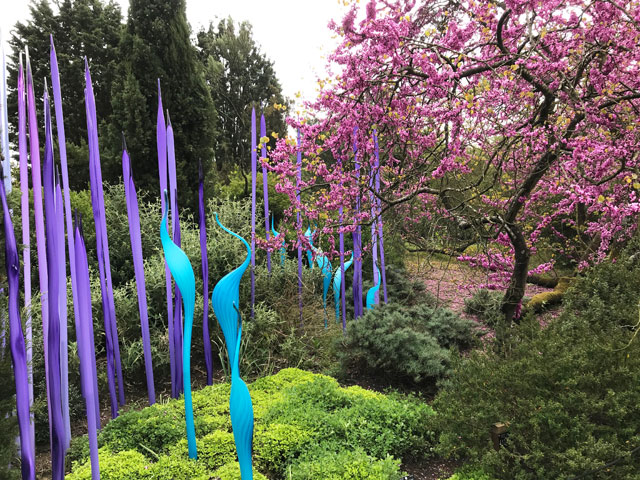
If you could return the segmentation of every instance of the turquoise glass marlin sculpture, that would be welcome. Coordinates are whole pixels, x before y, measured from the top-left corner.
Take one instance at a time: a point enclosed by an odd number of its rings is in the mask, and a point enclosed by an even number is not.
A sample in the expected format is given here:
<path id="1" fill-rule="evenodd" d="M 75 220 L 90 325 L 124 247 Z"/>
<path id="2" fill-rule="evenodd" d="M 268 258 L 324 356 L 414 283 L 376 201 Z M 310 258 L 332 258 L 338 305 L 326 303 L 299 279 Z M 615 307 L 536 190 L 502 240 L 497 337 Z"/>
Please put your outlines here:
<path id="1" fill-rule="evenodd" d="M 375 305 L 375 300 L 376 294 L 379 290 L 381 285 L 381 273 L 379 268 L 376 263 L 375 268 L 376 266 L 378 280 L 377 284 L 368 290 L 366 297 L 366 306 L 367 310 L 372 309 Z"/>
<path id="2" fill-rule="evenodd" d="M 244 381 L 240 378 L 239 365 L 242 325 L 242 319 L 238 308 L 239 302 L 239 283 L 250 262 L 251 256 L 251 249 L 247 241 L 221 224 L 216 213 L 215 220 L 223 230 L 241 240 L 247 249 L 247 255 L 245 261 L 237 268 L 223 277 L 216 285 L 213 291 L 212 298 L 213 309 L 224 334 L 231 371 L 230 415 L 242 480 L 253 480 L 252 461 L 253 431 L 254 419 L 252 403 L 249 391 Z"/>
<path id="3" fill-rule="evenodd" d="M 333 280 L 333 287 L 334 297 L 336 316 L 336 322 L 340 322 L 340 303 L 341 281 L 341 269 L 337 267 Z M 350 266 L 351 266 L 354 260 L 353 252 L 352 251 L 351 258 L 345 263 L 344 268 L 345 274 Z"/>
<path id="4" fill-rule="evenodd" d="M 183 380 L 185 407 L 185 413 L 189 458 L 196 459 L 197 455 L 191 388 L 190 370 L 191 344 L 195 298 L 195 279 L 193 269 L 186 254 L 171 239 L 168 232 L 167 221 L 168 207 L 163 215 L 160 231 L 162 244 L 167 265 L 181 293 L 184 309 L 183 363 Z M 164 190 L 165 204 L 169 205 L 167 190 Z"/>
<path id="5" fill-rule="evenodd" d="M 285 241 L 283 237 L 280 249 L 280 257 L 281 267 L 284 267 L 286 252 L 286 250 L 284 246 L 285 242 Z M 274 218 L 272 215 L 271 220 L 271 228 L 273 235 L 277 238 L 280 234 L 275 230 L 274 223 Z"/>

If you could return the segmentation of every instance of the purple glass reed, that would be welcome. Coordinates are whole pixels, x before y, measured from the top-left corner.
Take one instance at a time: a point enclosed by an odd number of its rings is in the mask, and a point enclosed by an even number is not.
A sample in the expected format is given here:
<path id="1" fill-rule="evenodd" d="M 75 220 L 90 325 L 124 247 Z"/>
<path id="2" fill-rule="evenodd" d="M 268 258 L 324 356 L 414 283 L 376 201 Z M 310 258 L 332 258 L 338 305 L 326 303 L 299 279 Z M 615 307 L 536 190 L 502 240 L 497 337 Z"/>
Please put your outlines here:
<path id="1" fill-rule="evenodd" d="M 268 241 L 270 237 L 269 228 L 269 221 L 270 215 L 268 193 L 268 175 L 267 168 L 264 164 L 262 167 L 263 185 L 264 207 L 266 240 Z M 266 124 L 264 114 L 261 115 L 260 130 L 261 139 L 266 137 Z M 271 254 L 270 250 L 267 250 L 267 268 L 269 275 L 271 272 Z M 267 148 L 265 143 L 262 143 L 261 158 L 266 160 L 267 156 Z"/>
<path id="2" fill-rule="evenodd" d="M 303 317 L 303 307 L 302 284 L 302 249 L 299 238 L 298 240 L 298 296 L 299 304 L 300 326 L 304 326 Z M 297 201 L 300 205 L 300 195 L 301 173 L 302 164 L 301 137 L 300 131 L 298 128 L 297 137 L 297 161 L 296 165 L 297 171 L 297 179 L 296 183 L 297 193 Z M 296 219 L 297 235 L 298 235 L 302 228 L 300 209 L 298 206 Z"/>
<path id="3" fill-rule="evenodd" d="M 89 271 L 85 244 L 80 221 L 76 221 L 74 237 L 74 253 L 76 269 L 76 278 L 78 282 L 77 296 L 76 335 L 80 365 L 81 390 L 85 401 L 87 419 L 91 469 L 92 480 L 100 480 L 98 455 L 97 432 L 98 426 L 94 419 L 99 416 L 99 404 L 96 373 L 94 340 Z"/>
<path id="4" fill-rule="evenodd" d="M 378 139 L 376 130 L 374 130 L 373 134 L 375 153 L 375 164 L 376 168 L 375 185 L 378 225 L 378 235 L 380 258 L 380 265 L 381 271 L 384 303 L 387 303 L 388 299 L 387 294 L 386 273 L 384 252 L 383 229 L 383 224 L 381 212 L 381 201 L 379 196 L 380 188 L 380 171 L 379 150 Z"/>
<path id="5" fill-rule="evenodd" d="M 255 108 L 252 108 L 251 121 L 251 137 L 250 141 L 251 149 L 251 162 L 252 184 L 251 209 L 251 267 L 250 271 L 251 285 L 251 295 L 250 299 L 251 305 L 250 319 L 254 319 L 255 293 L 255 247 L 256 203 L 256 187 L 257 165 L 256 125 L 256 119 Z"/>
<path id="6" fill-rule="evenodd" d="M 45 89 L 44 100 L 45 128 L 45 148 L 43 170 L 44 203 L 46 212 L 46 241 L 48 276 L 48 301 L 49 317 L 47 338 L 49 367 L 48 378 L 50 413 L 52 476 L 52 480 L 63 480 L 65 475 L 65 465 L 66 437 L 62 407 L 60 347 L 59 280 L 58 244 L 62 239 L 58 238 L 59 231 L 57 227 L 58 217 L 56 210 L 55 182 L 50 108 L 48 94 Z"/>
<path id="7" fill-rule="evenodd" d="M 174 142 L 174 134 L 168 110 L 167 113 L 167 128 L 166 133 L 168 166 L 169 188 L 169 202 L 171 202 L 171 215 L 173 242 L 180 247 L 181 243 L 177 191 L 177 177 Z M 183 392 L 182 334 L 183 330 L 182 321 L 182 308 L 181 293 L 177 285 L 175 287 L 175 293 L 173 317 L 173 338 L 174 340 L 173 349 L 175 357 L 174 362 L 175 394 L 174 398 L 176 398 Z"/>
<path id="8" fill-rule="evenodd" d="M 26 116 L 25 93 L 24 74 L 22 57 L 20 53 L 19 62 L 18 85 L 18 134 L 21 199 L 21 216 L 24 272 L 24 305 L 28 316 L 26 320 L 26 353 L 29 399 L 29 408 L 31 419 L 29 426 L 32 448 L 35 452 L 35 441 L 34 418 L 32 409 L 33 401 L 33 371 L 32 367 L 33 347 L 33 342 L 31 308 L 31 277 L 30 244 L 29 184 L 26 130 Z"/>
<path id="9" fill-rule="evenodd" d="M 165 204 L 164 190 L 168 190 L 167 169 L 167 154 L 166 125 L 162 101 L 160 79 L 158 79 L 158 104 L 156 132 L 159 175 L 161 206 L 161 212 L 163 216 L 167 207 L 170 207 Z M 169 342 L 170 364 L 171 386 L 172 398 L 177 398 L 177 391 L 175 375 L 175 359 L 173 325 L 173 309 L 172 278 L 165 260 L 165 276 L 168 328 Z"/>
<path id="10" fill-rule="evenodd" d="M 35 449 L 32 434 L 33 427 L 30 412 L 30 404 L 29 377 L 24 335 L 23 335 L 19 301 L 20 292 L 19 277 L 20 268 L 16 240 L 3 182 L 0 182 L 0 194 L 4 217 L 5 251 L 7 279 L 8 283 L 9 339 L 16 392 L 16 410 L 19 428 L 21 457 L 21 471 L 23 480 L 35 480 Z"/>
<path id="11" fill-rule="evenodd" d="M 107 340 L 107 355 L 108 377 L 112 376 L 114 367 L 118 382 L 118 395 L 116 402 L 112 395 L 111 411 L 113 419 L 117 414 L 118 405 L 124 405 L 124 385 L 121 365 L 112 285 L 105 211 L 103 185 L 101 171 L 95 100 L 87 59 L 85 57 L 85 79 L 86 85 L 85 96 L 87 115 L 87 124 L 89 140 L 90 179 L 92 195 L 92 202 L 94 217 L 101 284 L 103 300 L 103 312 L 105 316 L 105 336 Z M 113 387 L 115 393 L 115 379 L 109 378 L 110 395 Z M 109 364 L 111 360 L 111 369 Z"/>
<path id="12" fill-rule="evenodd" d="M 207 384 L 211 386 L 213 381 L 212 374 L 213 376 L 212 353 L 211 344 L 208 321 L 209 305 L 209 272 L 207 246 L 206 223 L 204 192 L 204 174 L 201 161 L 199 161 L 199 221 L 201 256 L 203 287 L 203 335 L 204 355 L 207 374 Z"/>
<path id="13" fill-rule="evenodd" d="M 361 240 L 361 226 L 356 218 L 357 226 L 352 236 L 353 240 L 354 262 L 353 284 L 354 318 L 357 319 L 363 314 L 362 295 L 362 263 Z M 355 168 L 355 177 L 357 186 L 359 187 L 360 171 L 360 162 L 358 158 L 358 151 L 357 136 L 358 128 L 354 126 L 354 141 L 353 145 Z M 360 204 L 361 198 L 359 192 L 356 198 L 355 213 L 357 217 L 360 212 Z"/>
<path id="14" fill-rule="evenodd" d="M 130 163 L 130 159 L 123 140 L 123 152 L 122 161 L 125 190 L 132 254 L 137 290 L 144 358 L 149 405 L 153 405 L 155 401 L 155 393 L 148 316 L 145 279 L 144 270 L 139 212 L 138 200 Z"/>

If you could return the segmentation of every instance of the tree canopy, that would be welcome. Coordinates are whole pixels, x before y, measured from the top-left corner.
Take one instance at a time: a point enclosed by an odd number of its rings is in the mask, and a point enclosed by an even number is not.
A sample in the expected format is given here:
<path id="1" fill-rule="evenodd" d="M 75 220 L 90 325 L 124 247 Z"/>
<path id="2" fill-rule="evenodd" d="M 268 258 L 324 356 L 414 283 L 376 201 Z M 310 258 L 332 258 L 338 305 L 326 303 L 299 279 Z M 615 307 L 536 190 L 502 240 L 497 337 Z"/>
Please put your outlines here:
<path id="1" fill-rule="evenodd" d="M 136 186 L 151 192 L 157 192 L 159 187 L 158 164 L 155 141 L 156 115 L 158 104 L 158 78 L 161 82 L 163 105 L 169 113 L 174 132 L 180 204 L 195 210 L 197 205 L 198 161 L 202 160 L 205 172 L 212 166 L 213 150 L 218 134 L 216 124 L 217 113 L 204 79 L 202 66 L 198 61 L 196 50 L 190 39 L 190 27 L 186 18 L 186 6 L 184 0 L 131 0 L 128 17 L 119 48 L 120 63 L 117 70 L 117 78 L 111 91 L 113 112 L 110 127 L 112 148 L 117 151 L 121 142 L 121 131 L 126 135 Z"/>
<path id="2" fill-rule="evenodd" d="M 264 112 L 268 135 L 275 131 L 279 136 L 287 133 L 284 115 L 286 104 L 271 61 L 259 49 L 252 37 L 252 26 L 247 22 L 243 22 L 236 26 L 231 18 L 220 20 L 216 28 L 211 22 L 207 29 L 201 29 L 197 35 L 198 54 L 205 67 L 205 75 L 219 118 L 220 137 L 215 149 L 216 168 L 225 175 L 235 166 L 239 166 L 243 173 L 250 171 L 250 153 L 249 138 L 251 110 L 255 106 L 257 113 Z"/>
<path id="3" fill-rule="evenodd" d="M 71 188 L 86 188 L 89 178 L 87 144 L 87 132 L 84 99 L 84 56 L 89 60 L 93 80 L 96 86 L 96 107 L 99 119 L 106 120 L 111 114 L 111 88 L 114 78 L 114 70 L 118 57 L 117 49 L 119 44 L 121 25 L 121 14 L 119 5 L 112 0 L 106 2 L 102 0 L 61 0 L 54 10 L 48 0 L 36 0 L 30 6 L 30 19 L 23 23 L 19 22 L 15 25 L 9 42 L 12 48 L 9 65 L 8 92 L 9 116 L 13 134 L 17 137 L 17 83 L 19 55 L 28 45 L 39 112 L 43 114 L 41 100 L 44 89 L 44 79 L 50 76 L 50 35 L 54 37 L 62 86 L 65 128 L 68 145 L 69 169 L 75 173 L 70 176 Z"/>
<path id="4" fill-rule="evenodd" d="M 639 210 L 640 82 L 637 41 L 640 36 L 640 6 L 633 1 L 589 2 L 583 0 L 507 1 L 503 4 L 483 0 L 420 2 L 409 0 L 369 0 L 358 22 L 358 4 L 354 4 L 341 23 L 331 25 L 342 41 L 330 58 L 338 74 L 323 81 L 319 99 L 311 105 L 316 121 L 290 121 L 303 132 L 303 202 L 296 201 L 295 140 L 280 141 L 273 157 L 282 178 L 280 188 L 309 219 L 316 219 L 321 211 L 329 214 L 323 232 L 335 232 L 338 208 L 343 206 L 350 224 L 370 221 L 370 198 L 378 195 L 385 211 L 392 211 L 410 230 L 422 221 L 434 223 L 443 219 L 470 233 L 474 242 L 490 244 L 489 250 L 461 258 L 490 268 L 495 285 L 508 285 L 502 309 L 508 319 L 514 316 L 523 295 L 531 256 L 549 237 L 561 242 L 565 256 L 573 256 L 580 267 L 603 259 L 615 243 L 624 241 L 636 229 Z M 380 169 L 375 168 L 373 131 L 380 137 Z M 328 150 L 342 166 L 321 162 L 319 155 Z M 383 179 L 379 195 L 372 191 L 377 171 Z M 538 267 L 538 272 L 554 265 L 553 260 Z M 355 142 L 359 153 L 351 153 Z M 355 169 L 355 157 L 362 168 Z"/>

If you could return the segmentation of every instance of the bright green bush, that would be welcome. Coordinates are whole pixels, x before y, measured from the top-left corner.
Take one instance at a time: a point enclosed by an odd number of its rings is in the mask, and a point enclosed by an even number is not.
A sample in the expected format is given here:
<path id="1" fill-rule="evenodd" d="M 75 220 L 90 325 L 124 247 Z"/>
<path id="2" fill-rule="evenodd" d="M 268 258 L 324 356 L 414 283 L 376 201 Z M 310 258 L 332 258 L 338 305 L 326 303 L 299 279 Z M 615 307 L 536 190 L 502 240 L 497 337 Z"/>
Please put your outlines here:
<path id="1" fill-rule="evenodd" d="M 365 312 L 364 316 L 357 320 L 348 323 L 347 332 L 342 341 L 339 355 L 344 366 L 373 370 L 381 374 L 393 377 L 407 378 L 417 382 L 430 378 L 440 377 L 447 374 L 452 355 L 450 347 L 465 348 L 471 345 L 474 338 L 473 323 L 444 308 L 433 308 L 427 305 L 419 305 L 408 307 L 390 303 L 386 305 L 381 305 Z"/>
<path id="2" fill-rule="evenodd" d="M 614 263 L 606 262 L 596 267 L 571 287 L 565 299 L 563 314 L 541 330 L 536 319 L 526 320 L 511 332 L 510 349 L 472 353 L 468 359 L 458 361 L 453 375 L 445 382 L 434 402 L 437 423 L 441 431 L 438 451 L 446 455 L 467 457 L 481 465 L 490 474 L 499 479 L 531 480 L 543 478 L 564 479 L 580 476 L 587 472 L 589 480 L 635 480 L 640 469 L 640 455 L 630 453 L 640 442 L 640 388 L 640 342 L 634 337 L 638 327 L 638 292 L 640 288 L 640 265 L 622 257 Z M 510 422 L 507 446 L 496 452 L 491 446 L 489 431 L 492 423 Z"/>
<path id="3" fill-rule="evenodd" d="M 99 452 L 99 462 L 101 479 L 106 480 L 137 480 L 150 478 L 149 473 L 151 462 L 142 454 L 138 452 L 129 450 L 125 450 L 118 452 L 112 452 L 107 448 L 101 448 Z M 91 470 L 90 461 L 84 464 L 75 466 L 72 473 L 66 476 L 66 480 L 91 480 Z"/>
<path id="4" fill-rule="evenodd" d="M 238 462 L 233 462 L 225 465 L 214 472 L 214 477 L 223 480 L 241 480 L 240 470 Z M 268 480 L 265 476 L 259 472 L 256 471 L 255 466 L 254 468 L 253 476 L 254 480 Z"/>
<path id="5" fill-rule="evenodd" d="M 287 477 L 293 480 L 314 480 L 318 479 L 331 480 L 399 480 L 402 476 L 399 466 L 399 461 L 389 457 L 378 459 L 369 456 L 361 450 L 351 451 L 347 450 L 340 452 L 327 452 L 312 459 L 306 459 L 297 463 L 290 471 Z"/>
<path id="6" fill-rule="evenodd" d="M 472 467 L 464 467 L 459 470 L 446 480 L 495 480 L 487 474 L 481 469 L 476 469 Z"/>
<path id="7" fill-rule="evenodd" d="M 319 455 L 334 463 L 326 472 L 336 476 L 326 478 L 398 479 L 398 459 L 418 454 L 422 456 L 432 448 L 433 434 L 430 425 L 434 414 L 431 407 L 412 398 L 371 392 L 358 387 L 341 388 L 333 378 L 293 369 L 284 369 L 275 375 L 263 378 L 250 385 L 255 416 L 254 445 L 254 467 L 272 479 L 301 474 L 291 478 L 308 478 L 309 472 L 323 472 Z M 115 465 L 121 460 L 137 478 L 204 478 L 208 475 L 231 479 L 240 478 L 229 417 L 229 384 L 218 384 L 193 393 L 198 452 L 198 461 L 188 460 L 184 426 L 184 404 L 180 399 L 123 414 L 106 425 L 100 434 L 101 464 L 105 464 L 111 479 L 120 472 Z M 85 479 L 90 471 L 86 444 L 74 441 L 73 456 L 77 461 L 69 478 L 76 480 Z M 352 454 L 353 445 L 357 445 L 361 451 Z"/>

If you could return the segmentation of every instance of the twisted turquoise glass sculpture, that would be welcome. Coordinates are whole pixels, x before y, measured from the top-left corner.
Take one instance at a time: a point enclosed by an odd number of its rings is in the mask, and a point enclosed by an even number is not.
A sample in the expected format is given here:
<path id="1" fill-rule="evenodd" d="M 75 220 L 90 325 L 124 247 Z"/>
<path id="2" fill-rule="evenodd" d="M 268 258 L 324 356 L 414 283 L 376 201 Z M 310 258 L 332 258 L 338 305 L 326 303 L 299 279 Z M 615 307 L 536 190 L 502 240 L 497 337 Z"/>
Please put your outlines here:
<path id="1" fill-rule="evenodd" d="M 284 267 L 286 253 L 286 249 L 284 247 L 285 241 L 283 237 L 280 250 L 280 256 L 281 266 Z M 280 234 L 275 230 L 274 223 L 274 218 L 272 215 L 271 220 L 271 229 L 273 233 L 274 237 L 276 237 L 277 238 Z"/>
<path id="2" fill-rule="evenodd" d="M 186 426 L 189 457 L 193 459 L 197 459 L 197 454 L 191 390 L 190 371 L 190 358 L 191 342 L 195 301 L 195 279 L 192 267 L 187 256 L 171 239 L 168 232 L 167 221 L 168 207 L 163 215 L 160 231 L 162 245 L 167 265 L 181 294 L 184 307 L 183 365 L 183 378 Z M 167 190 L 164 190 L 165 204 L 169 205 Z"/>
<path id="3" fill-rule="evenodd" d="M 328 291 L 332 281 L 332 266 L 328 258 L 322 253 L 316 251 L 316 260 L 321 271 L 323 275 L 323 305 L 325 312 L 325 328 L 327 328 L 327 316 L 326 309 L 327 297 Z"/>
<path id="4" fill-rule="evenodd" d="M 376 293 L 379 291 L 381 284 L 381 274 L 380 270 L 376 263 L 375 266 L 377 273 L 378 281 L 376 285 L 369 289 L 366 296 L 366 306 L 367 310 L 372 309 L 376 303 L 375 300 Z"/>
<path id="5" fill-rule="evenodd" d="M 340 318 L 340 306 L 341 280 L 342 282 L 341 273 L 341 269 L 337 267 L 333 280 L 333 287 L 334 297 L 336 316 L 336 322 L 339 322 Z M 350 259 L 344 264 L 344 268 L 345 274 L 354 261 L 354 257 L 352 252 Z"/>
<path id="6" fill-rule="evenodd" d="M 316 232 L 312 232 L 309 225 L 307 229 L 304 234 L 304 235 L 308 240 L 311 248 L 306 251 L 308 262 L 310 268 L 313 269 L 314 266 L 312 258 L 313 256 L 312 250 L 314 246 L 313 243 L 313 234 Z"/>
<path id="7" fill-rule="evenodd" d="M 215 212 L 215 219 L 217 223 L 223 230 L 241 240 L 247 249 L 247 255 L 245 261 L 237 268 L 223 277 L 216 285 L 212 294 L 212 303 L 214 312 L 223 332 L 227 349 L 231 372 L 230 414 L 242 480 L 253 480 L 252 465 L 253 423 L 254 425 L 253 409 L 250 394 L 246 385 L 239 375 L 239 363 L 242 327 L 242 320 L 238 309 L 239 301 L 239 283 L 250 262 L 251 256 L 251 249 L 247 241 L 221 224 Z"/>

